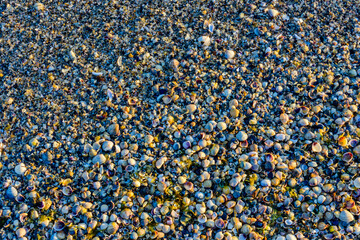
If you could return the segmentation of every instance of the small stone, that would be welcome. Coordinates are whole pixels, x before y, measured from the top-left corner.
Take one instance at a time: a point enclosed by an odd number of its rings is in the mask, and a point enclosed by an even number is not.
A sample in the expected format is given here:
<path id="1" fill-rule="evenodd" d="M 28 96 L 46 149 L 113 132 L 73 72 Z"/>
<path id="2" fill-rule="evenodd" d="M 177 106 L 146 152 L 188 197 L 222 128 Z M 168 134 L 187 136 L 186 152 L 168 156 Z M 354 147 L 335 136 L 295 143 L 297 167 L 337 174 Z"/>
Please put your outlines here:
<path id="1" fill-rule="evenodd" d="M 243 141 L 247 140 L 248 136 L 246 132 L 242 131 L 241 131 L 237 133 L 236 137 L 239 141 Z"/>
<path id="2" fill-rule="evenodd" d="M 308 126 L 309 125 L 309 121 L 306 119 L 301 119 L 299 122 L 299 126 Z"/>
<path id="3" fill-rule="evenodd" d="M 177 71 L 178 70 L 179 62 L 178 60 L 174 59 L 170 61 L 170 67 L 175 71 Z"/>
<path id="4" fill-rule="evenodd" d="M 209 46 L 211 42 L 211 40 L 209 36 L 200 36 L 202 37 L 198 38 L 198 42 L 204 46 Z"/>
<path id="5" fill-rule="evenodd" d="M 360 177 L 357 177 L 354 181 L 354 185 L 356 188 L 360 188 Z"/>
<path id="6" fill-rule="evenodd" d="M 214 144 L 210 150 L 210 155 L 212 156 L 216 156 L 218 153 L 220 149 L 219 145 L 218 144 Z"/>
<path id="7" fill-rule="evenodd" d="M 18 164 L 15 168 L 15 173 L 19 175 L 24 175 L 24 173 L 25 173 L 27 169 L 24 163 L 22 163 Z"/>
<path id="8" fill-rule="evenodd" d="M 115 222 L 111 222 L 107 227 L 106 231 L 107 233 L 112 235 L 113 234 L 114 234 L 118 231 L 119 227 L 119 225 Z"/>
<path id="9" fill-rule="evenodd" d="M 39 3 L 35 3 L 34 8 L 39 11 L 41 11 L 45 10 L 45 8 L 44 4 L 37 2 Z"/>
<path id="10" fill-rule="evenodd" d="M 237 110 L 235 106 L 232 106 L 230 110 L 230 115 L 235 118 L 237 118 L 239 116 L 240 112 L 241 111 Z"/>
<path id="11" fill-rule="evenodd" d="M 353 150 L 353 151 L 356 155 L 360 156 L 360 145 L 356 146 Z"/>

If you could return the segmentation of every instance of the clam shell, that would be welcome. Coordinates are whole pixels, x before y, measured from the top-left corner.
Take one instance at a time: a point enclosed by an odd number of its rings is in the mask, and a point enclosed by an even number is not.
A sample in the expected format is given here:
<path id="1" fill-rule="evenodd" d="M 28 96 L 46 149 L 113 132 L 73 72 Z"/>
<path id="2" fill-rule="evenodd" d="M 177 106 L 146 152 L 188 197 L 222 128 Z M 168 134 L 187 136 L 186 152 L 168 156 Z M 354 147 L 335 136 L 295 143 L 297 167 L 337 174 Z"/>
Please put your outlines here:
<path id="1" fill-rule="evenodd" d="M 65 186 L 67 187 L 63 187 L 62 191 L 65 196 L 67 196 L 71 195 L 72 191 L 72 188 L 69 186 Z"/>
<path id="2" fill-rule="evenodd" d="M 354 181 L 354 186 L 359 189 L 360 189 L 360 177 L 357 177 Z"/>
<path id="3" fill-rule="evenodd" d="M 322 147 L 320 143 L 316 142 L 315 142 L 313 143 L 312 144 L 312 150 L 313 152 L 318 153 L 322 151 Z"/>
<path id="4" fill-rule="evenodd" d="M 342 160 L 346 162 L 350 162 L 353 158 L 353 154 L 350 152 L 348 152 L 343 155 Z"/>
<path id="5" fill-rule="evenodd" d="M 209 36 L 200 36 L 202 37 L 198 38 L 198 42 L 204 46 L 209 46 L 211 44 L 211 40 Z"/>
<path id="6" fill-rule="evenodd" d="M 354 217 L 352 213 L 347 210 L 342 210 L 339 216 L 339 218 L 340 220 L 346 223 L 350 223 L 350 222 L 354 221 Z"/>
<path id="7" fill-rule="evenodd" d="M 274 18 L 280 14 L 280 12 L 278 10 L 274 9 L 269 9 L 268 12 L 269 16 L 273 18 Z"/>
<path id="8" fill-rule="evenodd" d="M 60 231 L 64 229 L 65 227 L 65 223 L 63 221 L 59 220 L 55 222 L 54 226 L 54 230 L 56 231 Z"/>
<path id="9" fill-rule="evenodd" d="M 227 59 L 233 59 L 234 58 L 236 54 L 235 51 L 231 50 L 227 50 L 225 53 L 226 60 Z"/>

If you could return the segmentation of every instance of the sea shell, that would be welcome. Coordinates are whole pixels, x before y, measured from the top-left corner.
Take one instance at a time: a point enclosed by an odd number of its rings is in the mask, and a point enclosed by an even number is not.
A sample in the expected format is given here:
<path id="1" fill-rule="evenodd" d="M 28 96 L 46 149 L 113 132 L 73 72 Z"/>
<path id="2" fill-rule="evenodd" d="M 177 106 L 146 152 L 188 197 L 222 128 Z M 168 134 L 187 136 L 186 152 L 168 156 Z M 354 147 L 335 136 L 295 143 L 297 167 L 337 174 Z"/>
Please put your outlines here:
<path id="1" fill-rule="evenodd" d="M 235 51 L 231 50 L 227 50 L 225 53 L 226 60 L 227 59 L 233 59 L 234 58 L 236 54 Z"/>
<path id="2" fill-rule="evenodd" d="M 339 216 L 339 218 L 340 220 L 346 223 L 350 223 L 350 222 L 354 221 L 354 217 L 352 213 L 347 210 L 342 210 Z"/>
<path id="3" fill-rule="evenodd" d="M 105 141 L 102 145 L 102 149 L 105 151 L 111 151 L 112 147 L 113 149 L 114 143 L 111 141 Z"/>
<path id="4" fill-rule="evenodd" d="M 202 37 L 198 38 L 198 42 L 204 46 L 209 46 L 211 42 L 211 40 L 209 36 L 200 36 Z"/>
<path id="5" fill-rule="evenodd" d="M 345 138 L 347 137 L 342 136 L 340 138 L 339 136 L 338 143 L 339 145 L 343 147 L 346 147 L 348 143 L 347 139 Z"/>
<path id="6" fill-rule="evenodd" d="M 348 152 L 343 155 L 342 160 L 346 162 L 350 162 L 353 158 L 353 154 L 350 152 Z"/>
<path id="7" fill-rule="evenodd" d="M 213 24 L 209 24 L 208 28 L 210 33 L 213 33 L 214 29 L 214 25 Z"/>
<path id="8" fill-rule="evenodd" d="M 360 189 L 360 177 L 357 177 L 354 181 L 354 186 L 359 189 Z"/>
<path id="9" fill-rule="evenodd" d="M 26 171 L 26 167 L 24 163 L 22 163 L 18 164 L 15 168 L 15 173 L 19 175 L 24 175 L 24 174 Z"/>
<path id="10" fill-rule="evenodd" d="M 72 188 L 70 186 L 67 186 L 63 187 L 62 191 L 65 196 L 68 196 L 72 194 Z"/>
<path id="11" fill-rule="evenodd" d="M 63 221 L 59 220 L 55 222 L 54 226 L 54 230 L 56 231 L 60 231 L 64 229 L 66 225 L 65 224 Z"/>
<path id="12" fill-rule="evenodd" d="M 316 153 L 318 153 L 322 151 L 322 147 L 320 143 L 318 142 L 313 142 L 312 145 L 312 151 Z"/>
<path id="13" fill-rule="evenodd" d="M 275 9 L 270 9 L 269 8 L 268 13 L 270 16 L 270 17 L 274 18 L 280 14 L 280 12 Z"/>

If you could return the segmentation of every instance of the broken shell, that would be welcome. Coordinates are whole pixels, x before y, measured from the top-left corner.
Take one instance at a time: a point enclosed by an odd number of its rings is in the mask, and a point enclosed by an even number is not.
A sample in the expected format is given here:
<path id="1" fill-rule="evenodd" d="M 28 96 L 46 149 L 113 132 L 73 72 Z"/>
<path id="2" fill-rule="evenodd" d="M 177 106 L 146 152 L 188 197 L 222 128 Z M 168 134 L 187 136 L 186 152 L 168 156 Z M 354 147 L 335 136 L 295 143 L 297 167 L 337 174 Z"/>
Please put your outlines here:
<path id="1" fill-rule="evenodd" d="M 204 46 L 209 46 L 211 42 L 211 40 L 209 36 L 200 36 L 202 37 L 198 38 L 198 42 Z"/>

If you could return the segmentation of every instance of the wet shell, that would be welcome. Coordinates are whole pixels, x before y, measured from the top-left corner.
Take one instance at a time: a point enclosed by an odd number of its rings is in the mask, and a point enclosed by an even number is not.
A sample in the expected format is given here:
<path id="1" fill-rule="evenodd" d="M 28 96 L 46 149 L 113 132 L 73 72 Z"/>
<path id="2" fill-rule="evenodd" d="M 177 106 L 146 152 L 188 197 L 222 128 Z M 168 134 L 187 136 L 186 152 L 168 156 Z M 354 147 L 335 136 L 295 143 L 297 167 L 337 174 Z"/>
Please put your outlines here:
<path id="1" fill-rule="evenodd" d="M 67 187 L 63 187 L 62 191 L 65 196 L 68 196 L 72 194 L 72 188 L 69 186 L 65 186 Z"/>
<path id="2" fill-rule="evenodd" d="M 275 9 L 269 9 L 268 12 L 269 16 L 273 18 L 274 18 L 280 14 L 280 12 Z"/>
<path id="3" fill-rule="evenodd" d="M 225 53 L 226 60 L 227 59 L 233 59 L 234 58 L 236 53 L 232 50 L 227 50 Z"/>
<path id="4" fill-rule="evenodd" d="M 348 143 L 347 139 L 345 138 L 347 137 L 341 136 L 343 137 L 339 137 L 338 142 L 339 145 L 343 147 L 346 147 Z"/>
<path id="5" fill-rule="evenodd" d="M 200 36 L 202 37 L 198 38 L 198 42 L 202 45 L 205 46 L 209 46 L 211 44 L 211 40 L 209 36 Z"/>
<path id="6" fill-rule="evenodd" d="M 342 158 L 344 160 L 342 161 L 349 162 L 353 159 L 353 154 L 350 152 L 348 152 L 344 154 Z"/>
<path id="7" fill-rule="evenodd" d="M 59 220 L 55 222 L 54 226 L 54 230 L 56 231 L 60 231 L 64 229 L 66 225 L 65 224 L 63 221 Z"/>
<path id="8" fill-rule="evenodd" d="M 354 186 L 359 189 L 360 187 L 360 177 L 357 177 L 354 181 Z"/>
<path id="9" fill-rule="evenodd" d="M 315 142 L 313 143 L 312 144 L 312 150 L 313 152 L 318 153 L 322 151 L 322 147 L 320 143 L 316 142 Z"/>
<path id="10" fill-rule="evenodd" d="M 339 218 L 340 220 L 346 223 L 350 223 L 350 222 L 354 221 L 354 217 L 352 213 L 347 210 L 342 210 L 339 216 Z"/>

